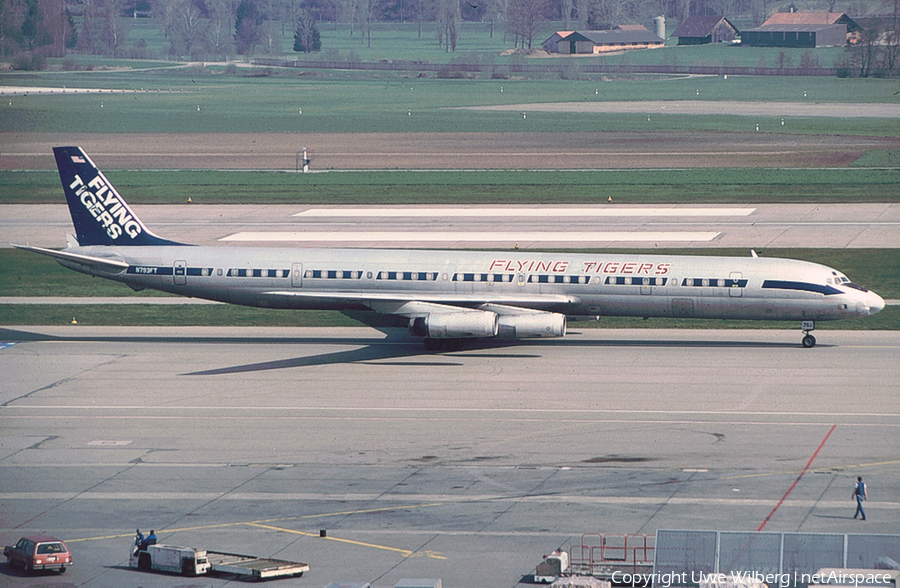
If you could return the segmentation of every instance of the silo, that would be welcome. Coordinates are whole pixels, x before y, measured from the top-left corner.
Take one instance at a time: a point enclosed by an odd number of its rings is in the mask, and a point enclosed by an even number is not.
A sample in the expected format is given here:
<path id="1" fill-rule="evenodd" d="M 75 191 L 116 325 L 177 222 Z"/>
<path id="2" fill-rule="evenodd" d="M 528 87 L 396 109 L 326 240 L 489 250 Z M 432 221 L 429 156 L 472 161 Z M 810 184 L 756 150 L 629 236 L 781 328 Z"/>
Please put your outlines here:
<path id="1" fill-rule="evenodd" d="M 666 39 L 665 18 L 664 16 L 659 16 L 654 18 L 655 28 L 656 35 L 665 40 Z"/>

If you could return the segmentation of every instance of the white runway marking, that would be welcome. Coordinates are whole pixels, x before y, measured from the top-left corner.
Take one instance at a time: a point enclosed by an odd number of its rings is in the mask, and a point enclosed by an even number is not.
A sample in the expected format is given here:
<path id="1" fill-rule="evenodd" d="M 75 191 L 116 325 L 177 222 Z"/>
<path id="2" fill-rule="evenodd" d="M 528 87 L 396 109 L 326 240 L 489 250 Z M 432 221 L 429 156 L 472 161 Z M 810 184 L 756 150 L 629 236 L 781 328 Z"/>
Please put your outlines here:
<path id="1" fill-rule="evenodd" d="M 343 207 L 339 208 L 314 208 L 292 215 L 296 217 L 486 217 L 638 217 L 644 216 L 675 217 L 747 216 L 755 212 L 756 208 L 621 208 L 617 207 L 599 208 L 594 207 L 588 208 L 549 208 L 531 207 L 525 208 L 503 207 L 450 208 L 394 207 Z"/>
<path id="2" fill-rule="evenodd" d="M 705 242 L 714 240 L 719 236 L 720 232 L 508 232 L 442 232 L 438 231 L 414 232 L 274 232 L 240 232 L 221 238 L 220 241 L 255 242 L 447 242 L 548 242 L 585 243 L 614 241 L 641 242 Z"/>

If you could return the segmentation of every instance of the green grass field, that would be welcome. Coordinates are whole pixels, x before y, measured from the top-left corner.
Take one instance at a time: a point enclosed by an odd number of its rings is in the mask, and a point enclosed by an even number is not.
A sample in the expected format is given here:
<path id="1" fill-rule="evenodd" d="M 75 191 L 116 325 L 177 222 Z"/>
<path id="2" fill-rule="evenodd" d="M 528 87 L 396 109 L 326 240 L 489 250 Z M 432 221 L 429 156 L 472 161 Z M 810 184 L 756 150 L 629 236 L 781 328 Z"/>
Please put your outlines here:
<path id="1" fill-rule="evenodd" d="M 758 123 L 763 132 L 844 135 L 896 136 L 900 129 L 896 120 L 799 117 L 787 120 L 784 126 L 777 117 L 654 115 L 650 122 L 644 114 L 535 113 L 525 121 L 518 112 L 469 111 L 460 107 L 524 103 L 659 100 L 697 100 L 722 100 L 896 103 L 897 83 L 893 80 L 817 78 L 735 77 L 723 81 L 715 77 L 623 80 L 613 82 L 524 80 L 448 80 L 403 78 L 357 79 L 286 70 L 275 76 L 255 79 L 240 71 L 235 74 L 215 73 L 209 68 L 146 71 L 23 73 L 0 73 L 1 85 L 102 88 L 136 90 L 132 93 L 63 95 L 31 94 L 0 101 L 0 132 L 94 133 L 277 132 L 502 132 L 631 131 L 644 132 L 710 130 L 729 132 L 752 132 Z"/>
<path id="2" fill-rule="evenodd" d="M 263 203 L 372 205 L 377 204 L 586 204 L 604 202 L 611 196 L 618 204 L 690 203 L 893 202 L 900 200 L 900 171 L 893 169 L 806 169 L 764 170 L 737 168 L 727 169 L 563 171 L 378 171 L 305 174 L 275 172 L 179 171 L 107 171 L 107 175 L 131 204 L 180 204 L 190 196 L 194 204 L 232 204 Z M 0 204 L 63 203 L 57 172 L 46 171 L 0 172 Z"/>

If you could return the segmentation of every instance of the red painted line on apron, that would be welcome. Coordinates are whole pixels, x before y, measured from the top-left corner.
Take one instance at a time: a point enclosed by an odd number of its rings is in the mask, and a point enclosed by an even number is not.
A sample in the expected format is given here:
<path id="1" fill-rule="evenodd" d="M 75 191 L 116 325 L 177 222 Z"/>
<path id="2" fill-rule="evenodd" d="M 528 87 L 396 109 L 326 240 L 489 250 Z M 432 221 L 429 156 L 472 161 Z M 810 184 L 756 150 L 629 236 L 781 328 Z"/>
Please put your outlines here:
<path id="1" fill-rule="evenodd" d="M 829 430 L 805 466 L 796 479 L 778 503 L 772 510 L 755 532 L 760 532 L 783 503 L 799 482 L 803 476 L 809 469 L 820 451 L 823 447 L 832 433 L 837 428 L 835 423 Z"/>

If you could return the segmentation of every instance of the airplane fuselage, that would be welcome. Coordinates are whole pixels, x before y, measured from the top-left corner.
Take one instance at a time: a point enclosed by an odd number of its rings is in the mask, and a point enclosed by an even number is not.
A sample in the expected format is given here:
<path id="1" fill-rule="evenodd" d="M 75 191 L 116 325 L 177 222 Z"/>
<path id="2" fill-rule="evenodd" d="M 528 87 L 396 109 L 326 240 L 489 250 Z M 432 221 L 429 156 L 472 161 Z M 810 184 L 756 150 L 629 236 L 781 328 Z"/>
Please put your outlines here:
<path id="1" fill-rule="evenodd" d="M 884 306 L 879 296 L 853 284 L 836 270 L 815 263 L 777 258 L 508 252 L 494 251 L 333 249 L 177 246 L 137 247 L 96 246 L 71 248 L 64 251 L 126 262 L 129 268 L 113 273 L 62 260 L 67 267 L 125 283 L 136 289 L 154 289 L 180 295 L 256 307 L 304 309 L 371 309 L 372 302 L 383 298 L 417 300 L 475 308 L 487 303 L 518 305 L 573 317 L 614 316 L 711 318 L 766 320 L 836 320 L 869 315 Z"/>

